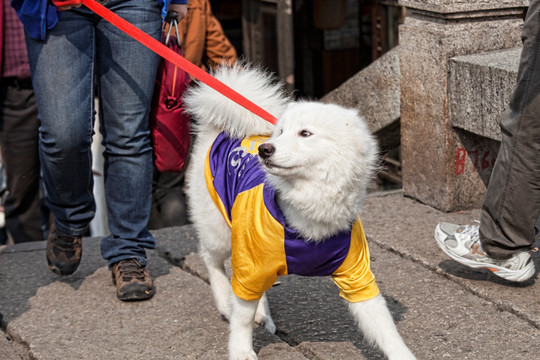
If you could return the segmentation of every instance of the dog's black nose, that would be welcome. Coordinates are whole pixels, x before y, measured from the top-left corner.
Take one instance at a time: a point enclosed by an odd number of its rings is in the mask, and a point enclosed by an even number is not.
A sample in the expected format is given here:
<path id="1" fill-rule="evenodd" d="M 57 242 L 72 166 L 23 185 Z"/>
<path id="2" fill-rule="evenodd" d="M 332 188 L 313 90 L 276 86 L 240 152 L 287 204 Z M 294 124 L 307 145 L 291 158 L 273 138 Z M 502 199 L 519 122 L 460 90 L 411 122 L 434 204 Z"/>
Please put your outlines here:
<path id="1" fill-rule="evenodd" d="M 265 144 L 261 144 L 258 149 L 259 155 L 261 158 L 266 159 L 270 157 L 275 151 L 275 147 L 272 144 L 268 143 L 263 143 Z"/>

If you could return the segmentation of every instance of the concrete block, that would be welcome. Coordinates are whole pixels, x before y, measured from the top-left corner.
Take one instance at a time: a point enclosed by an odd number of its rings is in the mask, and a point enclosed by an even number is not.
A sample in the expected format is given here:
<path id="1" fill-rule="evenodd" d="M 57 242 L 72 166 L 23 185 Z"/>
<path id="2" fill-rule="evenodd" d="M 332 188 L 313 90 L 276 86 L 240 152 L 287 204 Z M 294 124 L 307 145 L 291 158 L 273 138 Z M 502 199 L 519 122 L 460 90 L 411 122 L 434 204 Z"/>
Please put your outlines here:
<path id="1" fill-rule="evenodd" d="M 500 116 L 508 107 L 509 101 L 516 83 L 521 51 L 521 47 L 510 49 L 484 53 L 454 57 L 449 60 L 449 89 L 450 117 L 452 126 L 460 128 L 481 136 L 500 141 L 501 133 L 499 124 Z"/>
<path id="2" fill-rule="evenodd" d="M 444 211 L 449 211 L 480 206 L 485 192 L 485 175 L 481 176 L 477 171 L 456 171 L 460 165 L 459 161 L 463 161 L 466 169 L 475 169 L 472 158 L 468 156 L 461 160 L 464 146 L 462 136 L 467 141 L 472 141 L 467 134 L 459 134 L 455 132 L 450 121 L 448 92 L 449 82 L 449 69 L 448 60 L 457 56 L 517 47 L 521 44 L 522 19 L 508 17 L 494 18 L 489 17 L 480 22 L 477 18 L 456 20 L 448 19 L 444 21 L 413 12 L 400 27 L 400 42 L 399 53 L 401 72 L 401 131 L 403 187 L 405 194 Z M 491 143 L 488 147 L 491 155 L 496 147 Z"/>
<path id="3" fill-rule="evenodd" d="M 521 8 L 529 6 L 530 0 L 398 0 L 398 4 L 407 8 L 423 10 L 438 13 L 448 14 L 453 17 L 459 17 L 461 12 L 462 13 L 470 12 L 465 16 L 469 17 L 474 16 L 485 16 L 482 14 L 473 14 L 472 12 L 493 10 L 498 12 L 503 11 L 512 12 L 521 7 Z"/>
<path id="4" fill-rule="evenodd" d="M 298 351 L 284 343 L 277 343 L 268 345 L 260 350 L 258 354 L 259 360 L 285 360 L 283 359 L 292 360 L 309 360 L 305 357 Z"/>
<path id="5" fill-rule="evenodd" d="M 366 358 L 359 349 L 358 349 L 349 342 L 303 342 L 296 347 L 301 353 L 306 354 L 307 358 L 312 359 L 338 359 L 361 360 L 365 360 Z"/>
<path id="6" fill-rule="evenodd" d="M 76 290 L 70 283 L 56 281 L 38 289 L 35 296 L 28 300 L 29 309 L 7 325 L 8 332 L 21 335 L 21 342 L 32 339 L 29 348 L 31 354 L 37 359 L 178 359 L 225 358 L 227 353 L 227 338 L 228 328 L 215 309 L 209 288 L 203 285 L 202 281 L 194 278 L 178 268 L 170 268 L 169 273 L 154 278 L 158 290 L 152 301 L 129 303 L 124 303 L 116 299 L 108 269 L 103 267 L 86 277 Z M 198 291 L 185 291 L 195 287 Z M 199 304 L 196 309 L 191 304 Z"/>

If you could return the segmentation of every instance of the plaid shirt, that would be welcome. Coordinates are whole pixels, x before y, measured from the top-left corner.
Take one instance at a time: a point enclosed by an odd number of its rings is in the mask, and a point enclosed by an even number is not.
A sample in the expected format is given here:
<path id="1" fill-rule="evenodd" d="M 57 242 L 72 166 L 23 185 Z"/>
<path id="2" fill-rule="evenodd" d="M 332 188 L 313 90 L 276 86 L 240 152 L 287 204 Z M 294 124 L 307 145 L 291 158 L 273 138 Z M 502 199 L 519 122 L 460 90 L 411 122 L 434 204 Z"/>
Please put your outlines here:
<path id="1" fill-rule="evenodd" d="M 19 79 L 25 79 L 30 78 L 30 69 L 26 47 L 23 27 L 17 16 L 15 11 L 10 5 L 10 0 L 3 0 L 4 12 L 4 22 L 3 20 L 4 32 L 2 62 L 2 77 L 15 77 Z"/>

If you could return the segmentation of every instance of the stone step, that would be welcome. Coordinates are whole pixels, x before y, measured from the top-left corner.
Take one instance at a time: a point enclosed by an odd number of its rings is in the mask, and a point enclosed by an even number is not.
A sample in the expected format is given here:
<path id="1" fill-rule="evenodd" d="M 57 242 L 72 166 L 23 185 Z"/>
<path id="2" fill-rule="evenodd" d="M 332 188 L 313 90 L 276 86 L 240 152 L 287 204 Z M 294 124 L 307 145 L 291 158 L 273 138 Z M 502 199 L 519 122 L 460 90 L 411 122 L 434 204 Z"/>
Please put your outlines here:
<path id="1" fill-rule="evenodd" d="M 516 84 L 521 47 L 488 52 L 478 54 L 459 56 L 449 59 L 449 103 L 450 119 L 452 126 L 463 129 L 477 135 L 499 141 L 501 137 L 499 125 L 500 115 L 507 109 L 510 97 Z"/>
<path id="2" fill-rule="evenodd" d="M 449 95 L 450 117 L 452 126 L 459 128 L 480 136 L 499 141 L 500 137 L 499 120 L 501 113 L 506 110 L 511 95 L 516 83 L 521 47 L 454 57 L 449 59 Z M 366 119 L 372 131 L 378 135 L 383 147 L 397 146 L 399 139 L 401 80 L 398 49 L 394 48 L 382 57 L 322 98 L 321 101 L 337 103 L 343 106 L 357 108 Z M 397 130 L 397 140 L 395 130 Z"/>

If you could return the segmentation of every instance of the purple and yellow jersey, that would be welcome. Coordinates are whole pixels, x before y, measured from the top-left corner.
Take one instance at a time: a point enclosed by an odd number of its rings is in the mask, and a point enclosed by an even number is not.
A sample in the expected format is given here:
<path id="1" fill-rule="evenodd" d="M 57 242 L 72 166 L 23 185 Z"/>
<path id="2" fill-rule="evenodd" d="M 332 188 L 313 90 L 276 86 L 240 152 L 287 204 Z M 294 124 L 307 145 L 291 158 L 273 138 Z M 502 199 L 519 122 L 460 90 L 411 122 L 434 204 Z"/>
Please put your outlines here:
<path id="1" fill-rule="evenodd" d="M 290 274 L 309 276 L 331 276 L 340 289 L 340 296 L 351 302 L 358 302 L 370 299 L 378 295 L 379 291 L 370 268 L 369 251 L 360 219 L 355 222 L 350 230 L 341 232 L 321 242 L 308 242 L 301 238 L 296 231 L 287 226 L 282 213 L 275 202 L 275 190 L 265 182 L 265 175 L 257 158 L 258 146 L 265 141 L 266 137 L 254 136 L 243 139 L 233 139 L 222 133 L 216 139 L 207 155 L 205 173 L 207 186 L 215 204 L 221 212 L 232 230 L 232 256 L 233 272 L 231 282 L 234 293 L 243 300 L 257 300 L 272 286 L 279 276 Z"/>

